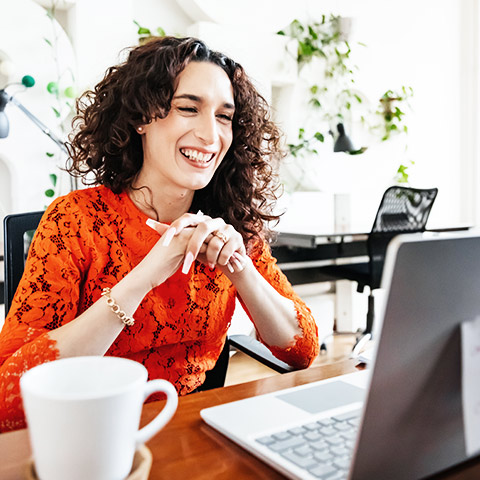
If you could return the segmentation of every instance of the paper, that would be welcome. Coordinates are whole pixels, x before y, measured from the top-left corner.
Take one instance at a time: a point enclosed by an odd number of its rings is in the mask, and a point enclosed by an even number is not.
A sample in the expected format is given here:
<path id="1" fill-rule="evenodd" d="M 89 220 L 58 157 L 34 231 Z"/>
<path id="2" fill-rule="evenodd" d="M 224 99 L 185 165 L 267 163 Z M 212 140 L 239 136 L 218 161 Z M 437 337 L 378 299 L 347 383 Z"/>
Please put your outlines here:
<path id="1" fill-rule="evenodd" d="M 466 450 L 468 455 L 472 455 L 480 452 L 480 349 L 480 316 L 474 320 L 463 322 L 461 327 L 462 349 L 462 394 L 464 426 Z"/>

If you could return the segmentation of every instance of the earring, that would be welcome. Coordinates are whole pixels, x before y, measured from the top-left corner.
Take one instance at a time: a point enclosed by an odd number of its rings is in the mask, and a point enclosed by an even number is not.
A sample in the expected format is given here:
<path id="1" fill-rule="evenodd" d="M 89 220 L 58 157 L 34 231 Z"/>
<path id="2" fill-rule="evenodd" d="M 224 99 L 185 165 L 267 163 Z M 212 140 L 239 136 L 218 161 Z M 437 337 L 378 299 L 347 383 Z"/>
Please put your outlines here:
<path id="1" fill-rule="evenodd" d="M 143 127 L 140 126 L 138 127 L 137 128 L 138 133 L 142 133 L 143 131 Z"/>

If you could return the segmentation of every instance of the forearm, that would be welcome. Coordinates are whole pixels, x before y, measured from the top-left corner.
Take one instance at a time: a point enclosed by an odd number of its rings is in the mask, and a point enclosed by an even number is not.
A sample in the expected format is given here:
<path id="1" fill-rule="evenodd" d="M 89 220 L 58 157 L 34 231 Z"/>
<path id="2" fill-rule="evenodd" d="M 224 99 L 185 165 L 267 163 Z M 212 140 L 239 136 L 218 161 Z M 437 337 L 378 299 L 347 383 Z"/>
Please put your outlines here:
<path id="1" fill-rule="evenodd" d="M 303 334 L 298 322 L 297 315 L 293 301 L 281 295 L 257 270 L 248 258 L 245 269 L 239 273 L 228 274 L 253 320 L 260 336 L 268 345 L 286 348 L 294 344 L 296 336 Z"/>
<path id="2" fill-rule="evenodd" d="M 61 358 L 86 355 L 104 355 L 118 336 L 125 326 L 119 318 L 107 304 L 106 299 L 101 297 L 84 312 L 72 321 L 48 333 L 50 338 L 55 340 Z M 144 280 L 141 270 L 138 266 L 111 288 L 111 296 L 126 314 L 127 316 L 132 317 L 146 294 L 151 288 L 150 284 Z"/>

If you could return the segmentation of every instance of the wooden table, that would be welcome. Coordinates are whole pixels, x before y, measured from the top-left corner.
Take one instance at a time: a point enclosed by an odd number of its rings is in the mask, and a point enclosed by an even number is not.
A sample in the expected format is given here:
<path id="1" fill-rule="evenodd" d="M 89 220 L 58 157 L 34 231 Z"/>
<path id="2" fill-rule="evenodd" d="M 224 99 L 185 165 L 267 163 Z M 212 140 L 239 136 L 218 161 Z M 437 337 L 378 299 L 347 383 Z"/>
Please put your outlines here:
<path id="1" fill-rule="evenodd" d="M 206 425 L 201 419 L 199 413 L 201 409 L 219 404 L 298 385 L 355 371 L 355 363 L 349 360 L 306 370 L 275 376 L 260 380 L 195 394 L 180 399 L 178 409 L 172 421 L 147 444 L 153 454 L 153 463 L 149 480 L 194 480 L 198 479 L 213 480 L 276 480 L 284 477 L 253 456 Z M 23 430 L 0 435 L 0 480 L 22 480 L 24 467 L 29 454 L 27 430 Z M 454 480 L 477 480 L 480 476 L 480 459 L 476 459 L 434 478 Z M 146 404 L 143 410 L 142 424 L 151 420 L 162 406 L 162 402 Z"/>

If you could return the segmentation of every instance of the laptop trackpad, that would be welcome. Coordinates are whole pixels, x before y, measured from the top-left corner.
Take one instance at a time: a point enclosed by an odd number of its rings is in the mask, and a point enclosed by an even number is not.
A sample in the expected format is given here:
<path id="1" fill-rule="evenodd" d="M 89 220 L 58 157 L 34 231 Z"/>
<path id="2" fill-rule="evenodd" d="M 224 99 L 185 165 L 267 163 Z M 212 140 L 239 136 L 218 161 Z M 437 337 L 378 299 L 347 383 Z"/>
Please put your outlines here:
<path id="1" fill-rule="evenodd" d="M 327 383 L 276 396 L 277 398 L 306 411 L 313 414 L 334 408 L 339 407 L 364 400 L 366 392 L 365 389 L 340 381 L 333 381 Z"/>

